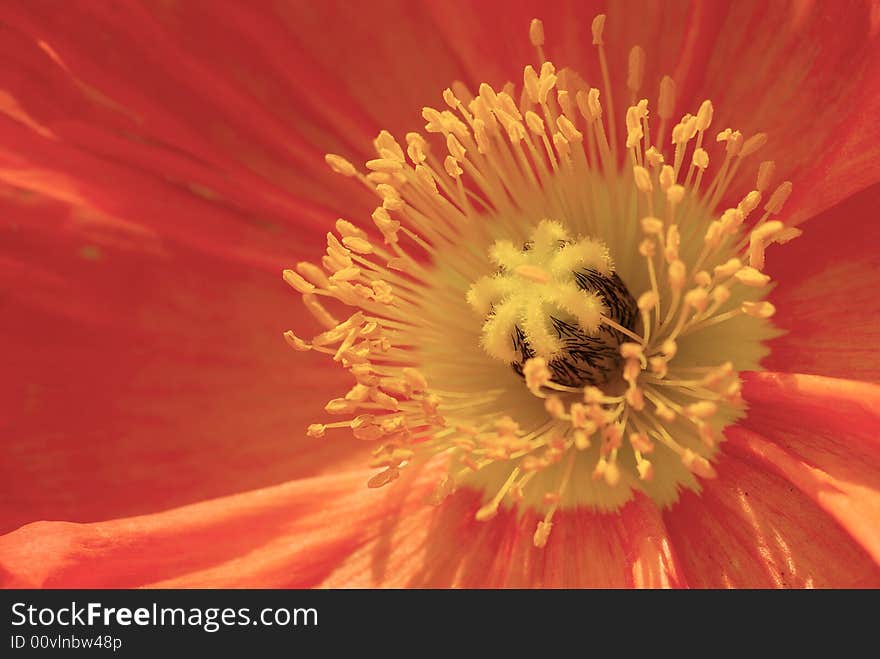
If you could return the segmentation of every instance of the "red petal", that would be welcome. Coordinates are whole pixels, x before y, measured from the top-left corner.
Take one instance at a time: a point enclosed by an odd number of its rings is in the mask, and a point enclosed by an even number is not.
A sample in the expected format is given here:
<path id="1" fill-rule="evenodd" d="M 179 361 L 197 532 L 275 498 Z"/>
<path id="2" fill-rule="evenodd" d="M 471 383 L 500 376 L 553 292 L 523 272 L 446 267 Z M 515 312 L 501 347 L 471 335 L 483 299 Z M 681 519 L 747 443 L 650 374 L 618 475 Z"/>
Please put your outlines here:
<path id="1" fill-rule="evenodd" d="M 747 375 L 744 395 L 752 407 L 742 426 L 728 429 L 718 480 L 704 481 L 702 494 L 684 493 L 680 502 L 664 515 L 690 584 L 698 586 L 766 587 L 771 586 L 877 587 L 880 582 L 880 449 L 877 438 L 880 386 L 811 376 L 764 373 Z"/>
<path id="2" fill-rule="evenodd" d="M 530 511 L 501 510 L 491 521 L 477 522 L 473 516 L 482 504 L 482 494 L 470 491 L 457 492 L 437 508 L 423 507 L 423 491 L 402 500 L 391 516 L 377 521 L 370 530 L 371 540 L 342 561 L 339 566 L 321 585 L 327 587 L 454 587 L 458 588 L 509 587 L 577 588 L 588 587 L 681 587 L 684 582 L 676 557 L 658 511 L 650 500 L 639 497 L 616 514 L 598 514 L 584 509 L 557 512 L 547 546 L 540 550 L 533 545 L 533 535 L 540 517 Z"/>
<path id="3" fill-rule="evenodd" d="M 731 446 L 771 470 L 787 478 L 832 516 L 880 563 L 880 406 L 880 385 L 794 374 L 759 373 L 748 375 L 743 393 L 752 406 L 742 428 L 729 433 Z"/>
<path id="4" fill-rule="evenodd" d="M 368 473 L 356 472 L 339 476 L 309 479 L 146 516 L 89 524 L 42 522 L 31 524 L 0 538 L 0 576 L 4 587 L 130 587 L 151 585 L 253 587 L 281 587 L 287 585 L 309 585 L 331 570 L 342 554 L 357 546 L 361 534 L 354 511 L 358 498 L 370 496 L 364 486 Z"/>
<path id="5" fill-rule="evenodd" d="M 480 494 L 465 491 L 452 496 L 437 509 L 423 503 L 439 474 L 437 467 L 412 471 L 395 484 L 377 491 L 364 488 L 368 473 L 360 472 L 306 480 L 141 517 L 89 524 L 46 522 L 32 524 L 0 538 L 0 570 L 6 587 L 120 587 L 143 586 L 182 587 L 376 586 L 439 587 L 535 586 L 554 587 L 683 586 L 679 567 L 656 507 L 640 497 L 617 515 L 597 515 L 583 510 L 560 514 L 547 547 L 539 551 L 531 543 L 537 517 L 529 512 L 520 518 L 508 510 L 489 522 L 476 522 L 473 516 L 480 503 Z"/>
<path id="6" fill-rule="evenodd" d="M 702 493 L 685 492 L 678 503 L 663 514 L 671 541 L 681 561 L 684 575 L 692 587 L 709 588 L 830 587 L 877 587 L 880 583 L 880 567 L 827 513 L 785 479 L 770 472 L 766 463 L 727 455 L 718 466 L 718 479 L 704 481 Z"/>
<path id="7" fill-rule="evenodd" d="M 783 218 L 792 225 L 808 219 L 850 195 L 880 180 L 880 159 L 876 158 L 878 130 L 875 118 L 880 110 L 880 44 L 871 32 L 868 3 L 809 3 L 794 8 L 786 3 L 738 2 L 724 5 L 726 15 L 721 23 L 702 26 L 712 45 L 701 65 L 691 66 L 687 78 L 680 80 L 683 97 L 691 101 L 684 109 L 693 113 L 702 98 L 712 99 L 716 110 L 711 132 L 730 126 L 748 137 L 758 132 L 768 133 L 768 142 L 740 171 L 729 198 L 734 203 L 754 185 L 757 163 L 762 160 L 776 160 L 777 172 L 773 186 L 784 180 L 794 181 L 794 194 L 787 204 Z M 716 155 L 707 147 L 719 166 L 724 154 Z"/>
<path id="8" fill-rule="evenodd" d="M 281 482 L 327 469 L 364 446 L 344 434 L 319 440 L 304 437 L 305 426 L 322 415 L 324 402 L 346 388 L 349 379 L 341 369 L 328 369 L 325 357 L 291 352 L 280 334 L 288 328 L 311 330 L 300 303 L 279 277 L 174 247 L 107 216 L 84 215 L 81 210 L 0 189 L 0 286 L 5 291 L 3 313 L 4 376 L 0 388 L 2 433 L 16 440 L 4 443 L 1 465 L 0 529 L 6 530 L 37 519 L 91 520 L 142 513 Z"/>
<path id="9" fill-rule="evenodd" d="M 778 311 L 772 322 L 788 332 L 771 343 L 772 352 L 762 363 L 769 369 L 783 372 L 792 371 L 836 377 L 880 381 L 880 322 L 880 297 L 876 292 L 880 287 L 880 255 L 876 246 L 880 240 L 880 227 L 873 216 L 880 205 L 880 184 L 867 190 L 826 212 L 804 227 L 804 235 L 791 243 L 770 248 L 767 255 L 768 272 L 777 284 L 770 296 Z"/>

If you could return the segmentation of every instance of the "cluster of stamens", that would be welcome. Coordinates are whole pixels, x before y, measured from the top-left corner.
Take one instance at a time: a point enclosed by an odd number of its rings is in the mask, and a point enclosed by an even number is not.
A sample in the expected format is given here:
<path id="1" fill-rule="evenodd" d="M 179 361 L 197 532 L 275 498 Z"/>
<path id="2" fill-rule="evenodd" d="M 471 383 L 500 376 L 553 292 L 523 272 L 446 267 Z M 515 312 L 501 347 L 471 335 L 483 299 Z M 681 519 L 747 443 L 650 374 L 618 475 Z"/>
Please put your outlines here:
<path id="1" fill-rule="evenodd" d="M 544 57 L 543 25 L 534 20 L 529 34 L 541 60 L 538 69 L 526 66 L 519 103 L 512 84 L 498 91 L 482 84 L 476 96 L 459 83 L 442 93 L 448 110 L 423 109 L 427 135 L 407 133 L 405 149 L 385 130 L 375 139 L 376 158 L 368 161 L 365 174 L 336 154 L 325 158 L 334 171 L 357 180 L 379 197 L 372 233 L 339 219 L 320 265 L 302 262 L 283 276 L 326 330 L 308 342 L 287 331 L 285 338 L 294 349 L 324 352 L 353 375 L 353 388 L 324 408 L 344 420 L 309 426 L 310 437 L 323 437 L 328 429 L 348 428 L 356 438 L 376 443 L 372 466 L 383 469 L 368 482 L 372 488 L 394 481 L 404 466 L 443 455 L 450 468 L 433 496 L 438 502 L 462 484 L 482 488 L 488 497 L 475 516 L 483 521 L 494 516 L 504 500 L 539 509 L 545 514 L 533 537 L 537 546 L 546 544 L 557 508 L 570 504 L 613 510 L 640 488 L 663 506 L 674 500 L 680 487 L 699 487 L 694 476 L 713 477 L 712 459 L 723 428 L 742 414 L 738 370 L 757 367 L 774 309 L 763 297 L 770 279 L 763 271 L 767 246 L 788 241 L 800 233 L 775 219 L 792 188 L 786 181 L 770 192 L 774 162 L 761 162 L 754 187 L 730 207 L 721 209 L 745 159 L 762 147 L 767 137 L 724 129 L 708 142 L 714 109 L 710 100 L 672 126 L 676 84 L 667 76 L 660 82 L 657 131 L 652 135 L 647 99 L 637 100 L 642 85 L 644 53 L 638 45 L 630 51 L 624 148 L 618 148 L 610 80 L 603 42 L 604 15 L 591 26 L 604 86 L 604 109 L 598 90 L 567 69 L 559 71 Z M 634 294 L 613 313 L 611 277 Z M 614 352 L 613 359 L 589 361 L 591 340 Z M 710 150 L 724 150 L 721 165 L 708 183 Z M 575 331 L 577 352 L 564 334 Z M 592 272 L 594 286 L 581 283 Z"/>

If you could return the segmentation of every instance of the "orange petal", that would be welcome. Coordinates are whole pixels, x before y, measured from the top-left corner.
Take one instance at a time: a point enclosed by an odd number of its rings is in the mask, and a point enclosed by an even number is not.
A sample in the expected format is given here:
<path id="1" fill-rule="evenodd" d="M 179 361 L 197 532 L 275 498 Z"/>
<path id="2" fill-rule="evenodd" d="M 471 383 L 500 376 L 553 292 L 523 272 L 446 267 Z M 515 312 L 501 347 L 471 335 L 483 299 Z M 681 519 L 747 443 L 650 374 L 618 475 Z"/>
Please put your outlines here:
<path id="1" fill-rule="evenodd" d="M 459 587 L 463 588 L 510 587 L 578 588 L 587 587 L 682 587 L 685 583 L 674 551 L 655 505 L 644 497 L 638 497 L 618 514 L 598 514 L 584 509 L 557 512 L 547 546 L 541 550 L 534 547 L 532 537 L 540 517 L 529 510 L 521 514 L 511 510 L 501 510 L 491 521 L 479 522 L 473 518 L 483 501 L 480 493 L 464 490 L 453 495 L 437 508 L 422 507 L 419 495 L 405 495 L 391 521 L 378 520 L 372 529 L 373 539 L 352 553 L 320 585 L 327 587 Z"/>
<path id="2" fill-rule="evenodd" d="M 0 227 L 0 287 L 4 292 L 4 321 L 0 330 L 4 347 L 4 376 L 0 382 L 3 434 L 16 439 L 3 444 L 0 466 L 3 494 L 0 498 L 0 532 L 37 519 L 91 520 L 134 515 L 273 484 L 335 468 L 364 445 L 344 433 L 321 440 L 305 438 L 305 426 L 323 416 L 323 403 L 347 385 L 348 377 L 337 369 L 328 369 L 323 356 L 293 353 L 280 333 L 291 327 L 310 331 L 301 305 L 277 273 L 270 278 L 240 265 L 169 245 L 110 217 L 83 214 L 78 208 L 1 188 L 0 213 L 17 219 Z"/>
<path id="3" fill-rule="evenodd" d="M 880 386 L 871 384 L 804 375 L 761 373 L 748 375 L 743 393 L 752 406 L 742 426 L 728 433 L 731 449 L 788 479 L 831 516 L 880 563 L 880 413 Z"/>
<path id="4" fill-rule="evenodd" d="M 880 567 L 824 510 L 787 480 L 771 472 L 766 462 L 744 459 L 735 454 L 726 456 L 718 465 L 718 478 L 703 482 L 702 493 L 684 492 L 678 503 L 664 513 L 664 520 L 689 585 L 700 588 L 845 587 L 877 587 L 880 583 Z"/>
<path id="5" fill-rule="evenodd" d="M 364 486 L 369 472 L 351 472 L 337 476 L 313 478 L 144 516 L 89 524 L 42 522 L 31 524 L 0 538 L 0 576 L 5 587 L 130 587 L 151 585 L 253 587 L 309 586 L 327 574 L 343 556 L 363 542 L 363 527 L 358 514 L 383 509 L 368 499 L 381 499 L 383 495 L 368 491 Z"/>
<path id="6" fill-rule="evenodd" d="M 788 332 L 770 343 L 772 352 L 762 363 L 766 368 L 782 372 L 793 371 L 833 377 L 880 381 L 880 322 L 880 297 L 876 293 L 880 285 L 880 255 L 876 247 L 880 239 L 880 230 L 874 216 L 880 204 L 880 185 L 874 186 L 827 211 L 805 226 L 804 235 L 792 242 L 769 250 L 767 271 L 777 284 L 770 297 L 778 310 L 772 322 Z"/>
<path id="7" fill-rule="evenodd" d="M 734 203 L 753 186 L 757 162 L 773 159 L 778 166 L 773 186 L 787 179 L 794 182 L 794 193 L 786 205 L 785 220 L 794 224 L 810 218 L 852 194 L 880 180 L 880 161 L 875 156 L 879 129 L 874 117 L 880 112 L 880 43 L 875 37 L 869 3 L 768 3 L 757 1 L 715 5 L 727 15 L 715 28 L 718 34 L 704 34 L 712 43 L 701 65 L 691 66 L 687 77 L 679 81 L 683 97 L 689 99 L 688 112 L 704 98 L 711 98 L 716 109 L 712 130 L 728 127 L 741 130 L 746 137 L 762 131 L 768 134 L 768 142 L 740 171 L 728 201 Z"/>
<path id="8" fill-rule="evenodd" d="M 506 511 L 489 522 L 476 522 L 473 517 L 481 502 L 480 494 L 468 491 L 457 492 L 436 509 L 423 503 L 443 469 L 442 465 L 410 470 L 397 483 L 377 491 L 365 489 L 366 471 L 310 479 L 145 516 L 90 524 L 43 522 L 32 524 L 0 538 L 0 570 L 6 587 L 121 587 L 144 586 L 177 587 L 264 587 L 320 585 L 326 587 L 664 587 L 684 585 L 681 571 L 657 509 L 646 498 L 638 497 L 618 515 L 602 515 L 580 510 L 560 514 L 546 549 L 538 550 L 531 544 L 537 516 Z"/>

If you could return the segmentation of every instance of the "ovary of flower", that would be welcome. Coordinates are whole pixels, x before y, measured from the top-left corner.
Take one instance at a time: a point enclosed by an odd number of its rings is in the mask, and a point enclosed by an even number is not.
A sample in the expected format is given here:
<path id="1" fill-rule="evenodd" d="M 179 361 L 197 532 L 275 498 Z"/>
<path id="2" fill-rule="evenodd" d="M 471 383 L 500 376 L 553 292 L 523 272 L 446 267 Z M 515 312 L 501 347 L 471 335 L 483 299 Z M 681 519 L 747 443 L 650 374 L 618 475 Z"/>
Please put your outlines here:
<path id="1" fill-rule="evenodd" d="M 542 220 L 532 234 L 526 249 L 517 248 L 511 241 L 497 241 L 490 251 L 490 259 L 500 269 L 496 274 L 482 278 L 473 284 L 467 294 L 467 301 L 477 313 L 488 317 L 482 328 L 482 345 L 489 354 L 498 359 L 511 362 L 519 358 L 512 339 L 516 328 L 520 329 L 537 357 L 550 361 L 560 354 L 562 346 L 550 322 L 550 318 L 573 319 L 585 333 L 594 334 L 598 329 L 606 309 L 599 295 L 577 288 L 574 272 L 590 269 L 607 275 L 611 273 L 610 260 L 605 245 L 588 238 L 572 242 L 560 224 L 549 220 Z"/>

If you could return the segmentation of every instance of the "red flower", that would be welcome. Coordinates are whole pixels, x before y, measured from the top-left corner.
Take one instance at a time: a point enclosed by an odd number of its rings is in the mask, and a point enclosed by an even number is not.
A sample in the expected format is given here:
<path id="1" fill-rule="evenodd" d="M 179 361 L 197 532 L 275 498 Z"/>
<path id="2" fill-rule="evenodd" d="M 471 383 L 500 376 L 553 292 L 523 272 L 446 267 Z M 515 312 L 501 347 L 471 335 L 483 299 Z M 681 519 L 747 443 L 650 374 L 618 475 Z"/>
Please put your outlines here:
<path id="1" fill-rule="evenodd" d="M 6 359 L 0 576 L 6 586 L 90 587 L 113 586 L 880 586 L 880 385 L 876 228 L 870 213 L 880 204 L 878 4 L 861 2 L 808 4 L 612 3 L 608 7 L 436 2 L 357 6 L 307 3 L 250 9 L 239 3 L 71 3 L 32 2 L 0 9 L 3 56 L 0 60 L 0 200 L 4 211 L 0 246 Z M 763 372 L 742 373 L 748 415 L 730 426 L 712 461 L 716 475 L 665 508 L 641 490 L 611 513 L 586 505 L 560 507 L 545 547 L 535 548 L 532 537 L 545 509 L 501 507 L 489 522 L 474 519 L 491 494 L 466 483 L 436 508 L 423 503 L 447 468 L 433 460 L 404 470 L 396 482 L 378 490 L 364 488 L 371 447 L 347 437 L 304 438 L 327 401 L 351 387 L 350 376 L 322 355 L 292 353 L 277 336 L 285 328 L 321 330 L 294 305 L 278 269 L 322 252 L 324 235 L 339 215 L 361 224 L 377 203 L 365 190 L 327 173 L 323 153 L 339 153 L 355 163 L 374 158 L 369 143 L 383 127 L 397 137 L 421 128 L 419 108 L 439 104 L 442 90 L 455 79 L 475 91 L 483 80 L 500 89 L 537 58 L 523 31 L 535 14 L 544 18 L 547 57 L 595 82 L 601 79 L 589 28 L 595 13 L 607 13 L 604 41 L 619 108 L 629 100 L 624 81 L 631 46 L 644 48 L 643 88 L 654 109 L 660 79 L 668 74 L 676 81 L 675 119 L 711 97 L 716 112 L 712 125 L 769 134 L 759 159 L 776 162 L 775 182 L 792 180 L 794 191 L 779 218 L 806 231 L 796 242 L 768 251 L 766 271 L 778 285 L 770 294 L 783 335 L 770 341 Z M 754 169 L 736 180 L 753 186 Z M 619 142 L 627 136 L 618 113 Z"/>

